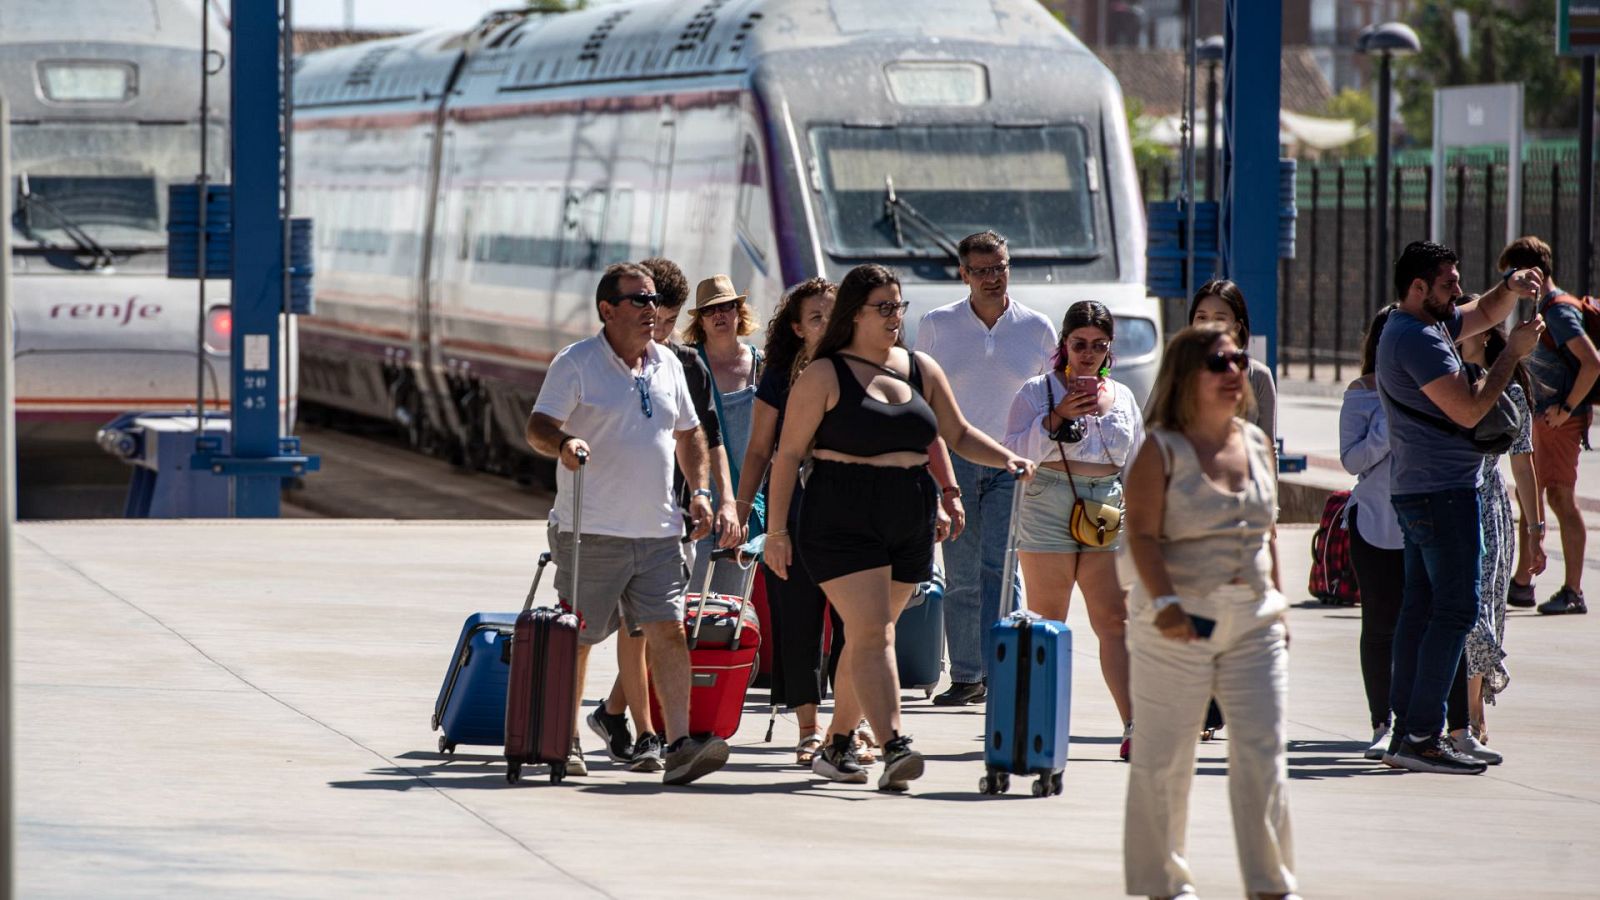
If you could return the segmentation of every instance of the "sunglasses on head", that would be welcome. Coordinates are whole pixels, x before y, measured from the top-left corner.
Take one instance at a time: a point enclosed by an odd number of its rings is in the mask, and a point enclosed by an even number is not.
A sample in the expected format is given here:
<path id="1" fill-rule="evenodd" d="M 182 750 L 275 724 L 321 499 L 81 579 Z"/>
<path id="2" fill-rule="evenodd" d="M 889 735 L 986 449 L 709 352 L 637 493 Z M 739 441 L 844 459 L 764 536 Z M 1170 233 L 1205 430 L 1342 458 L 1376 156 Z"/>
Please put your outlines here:
<path id="1" fill-rule="evenodd" d="M 1235 367 L 1241 372 L 1247 371 L 1250 357 L 1246 351 L 1241 350 L 1222 351 L 1211 354 L 1205 359 L 1205 368 L 1210 372 L 1219 374 L 1226 373 L 1231 367 Z"/>
<path id="2" fill-rule="evenodd" d="M 641 291 L 610 298 L 608 302 L 619 307 L 624 301 L 630 303 L 636 308 L 642 309 L 661 305 L 661 298 L 659 294 L 652 292 L 645 292 Z"/>

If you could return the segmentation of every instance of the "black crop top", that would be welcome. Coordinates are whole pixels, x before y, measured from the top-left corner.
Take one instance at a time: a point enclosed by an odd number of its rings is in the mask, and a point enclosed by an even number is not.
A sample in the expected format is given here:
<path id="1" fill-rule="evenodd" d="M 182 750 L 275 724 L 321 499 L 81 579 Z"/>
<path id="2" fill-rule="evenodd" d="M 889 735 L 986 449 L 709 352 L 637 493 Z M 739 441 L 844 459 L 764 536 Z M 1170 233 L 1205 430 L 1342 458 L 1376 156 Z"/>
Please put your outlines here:
<path id="1" fill-rule="evenodd" d="M 910 353 L 909 377 L 902 376 L 885 367 L 875 367 L 906 382 L 914 389 L 911 398 L 903 403 L 889 403 L 870 396 L 845 359 L 837 355 L 830 357 L 839 385 L 839 399 L 835 406 L 825 412 L 815 432 L 815 447 L 859 457 L 870 457 L 901 451 L 924 453 L 938 435 L 937 418 L 922 394 L 922 380 L 915 353 Z"/>

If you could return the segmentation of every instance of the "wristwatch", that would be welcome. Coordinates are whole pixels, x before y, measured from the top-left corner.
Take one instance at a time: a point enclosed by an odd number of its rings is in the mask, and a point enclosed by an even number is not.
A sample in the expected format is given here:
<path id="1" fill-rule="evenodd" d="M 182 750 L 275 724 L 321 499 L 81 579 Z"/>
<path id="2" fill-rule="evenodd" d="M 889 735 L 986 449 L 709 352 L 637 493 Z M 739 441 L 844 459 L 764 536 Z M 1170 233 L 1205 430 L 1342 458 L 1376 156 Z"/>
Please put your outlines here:
<path id="1" fill-rule="evenodd" d="M 696 488 L 691 493 L 691 498 L 703 496 L 710 501 L 714 496 L 712 491 L 707 488 Z"/>
<path id="2" fill-rule="evenodd" d="M 962 489 L 958 486 L 946 486 L 941 489 L 941 493 L 946 496 L 952 496 L 958 499 L 962 497 Z"/>
<path id="3" fill-rule="evenodd" d="M 1574 414 L 1574 407 L 1563 400 L 1558 405 L 1563 412 L 1569 415 Z"/>
<path id="4" fill-rule="evenodd" d="M 1154 610 L 1159 613 L 1167 607 L 1179 605 L 1182 599 L 1176 595 L 1164 595 L 1154 598 L 1153 603 Z"/>

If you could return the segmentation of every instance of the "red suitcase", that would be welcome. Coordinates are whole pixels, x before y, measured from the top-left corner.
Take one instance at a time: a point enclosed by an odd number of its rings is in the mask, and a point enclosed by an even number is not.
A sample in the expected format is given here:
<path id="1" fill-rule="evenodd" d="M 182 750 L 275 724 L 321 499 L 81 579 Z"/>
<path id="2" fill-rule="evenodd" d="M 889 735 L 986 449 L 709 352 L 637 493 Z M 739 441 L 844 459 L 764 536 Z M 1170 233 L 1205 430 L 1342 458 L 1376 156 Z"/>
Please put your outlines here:
<path id="1" fill-rule="evenodd" d="M 754 606 L 749 600 L 758 567 L 753 557 L 738 558 L 737 548 L 714 551 L 699 592 L 686 595 L 685 628 L 691 664 L 689 731 L 692 735 L 714 734 L 727 740 L 738 730 L 747 691 L 752 681 L 762 642 L 762 632 Z M 745 568 L 743 589 L 740 597 L 713 594 L 708 590 L 718 561 L 733 561 Z M 659 729 L 665 730 L 665 722 L 653 683 L 650 698 L 652 718 Z"/>
<path id="2" fill-rule="evenodd" d="M 533 607 L 535 593 L 551 553 L 542 553 L 524 606 L 515 623 L 512 641 L 505 721 L 505 755 L 508 766 L 506 776 L 508 783 L 519 782 L 522 765 L 550 764 L 550 783 L 559 783 L 566 776 L 566 762 L 574 737 L 575 689 L 579 620 L 573 613 L 557 607 Z M 574 488 L 574 542 L 572 583 L 576 589 L 581 545 L 581 503 L 585 456 L 581 455 Z"/>

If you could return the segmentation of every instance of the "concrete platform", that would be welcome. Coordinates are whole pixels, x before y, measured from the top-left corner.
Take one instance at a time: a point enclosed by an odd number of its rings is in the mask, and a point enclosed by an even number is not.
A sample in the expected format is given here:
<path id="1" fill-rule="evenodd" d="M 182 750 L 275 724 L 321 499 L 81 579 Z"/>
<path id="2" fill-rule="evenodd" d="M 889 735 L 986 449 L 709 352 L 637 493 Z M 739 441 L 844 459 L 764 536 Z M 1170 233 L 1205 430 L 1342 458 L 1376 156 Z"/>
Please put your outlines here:
<path id="1" fill-rule="evenodd" d="M 1073 748 L 1062 797 L 979 796 L 981 709 L 945 710 L 908 698 L 905 720 L 931 765 L 910 796 L 881 796 L 868 787 L 826 785 L 792 766 L 793 720 L 764 745 L 765 709 L 750 707 L 728 768 L 689 788 L 663 789 L 657 777 L 620 772 L 593 755 L 593 775 L 554 788 L 537 777 L 509 787 L 493 749 L 440 757 L 427 720 L 460 620 L 472 610 L 516 608 L 544 536 L 539 523 L 398 523 L 320 521 L 27 523 L 18 528 L 19 896 L 753 897 L 1119 897 L 1125 766 L 1115 760 L 1119 727 L 1098 673 L 1095 642 L 1077 603 Z M 1508 642 L 1513 683 L 1489 717 L 1494 742 L 1509 762 L 1475 779 L 1392 772 L 1359 758 L 1369 733 L 1357 665 L 1358 611 L 1304 605 L 1293 612 L 1291 791 L 1299 872 L 1306 897 L 1594 897 L 1600 884 L 1599 692 L 1595 690 L 1596 619 L 1513 615 Z M 1189 843 L 1204 897 L 1241 895 L 1226 798 L 1226 741 L 1200 746 Z M 1284 529 L 1288 584 L 1305 585 L 1310 529 Z M 614 666 L 602 650 L 590 678 L 590 698 L 609 685 Z"/>

